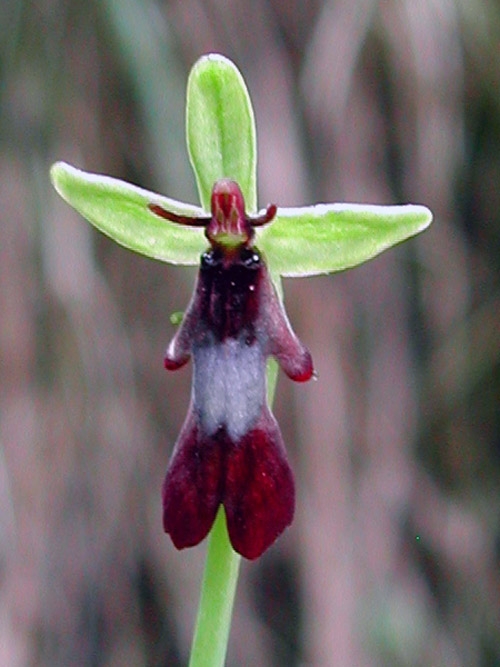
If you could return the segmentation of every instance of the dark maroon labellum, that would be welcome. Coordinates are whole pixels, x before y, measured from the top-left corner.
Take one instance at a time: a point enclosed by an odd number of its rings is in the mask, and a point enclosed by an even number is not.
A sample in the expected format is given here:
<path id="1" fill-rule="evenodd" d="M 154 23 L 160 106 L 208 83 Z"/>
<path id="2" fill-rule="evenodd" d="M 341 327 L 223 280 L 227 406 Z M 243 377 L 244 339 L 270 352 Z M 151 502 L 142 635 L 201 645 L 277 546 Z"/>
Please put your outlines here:
<path id="1" fill-rule="evenodd" d="M 312 357 L 293 332 L 270 278 L 263 257 L 253 245 L 254 227 L 270 222 L 276 214 L 276 206 L 270 205 L 262 216 L 246 216 L 242 192 L 235 182 L 224 179 L 216 182 L 213 189 L 211 217 L 191 218 L 171 213 L 154 204 L 148 206 L 154 213 L 179 224 L 203 226 L 211 247 L 203 254 L 193 296 L 179 328 L 166 353 L 164 366 L 169 370 L 177 370 L 192 357 L 194 366 L 192 395 L 188 413 L 174 450 L 163 487 L 163 527 L 178 548 L 196 545 L 208 534 L 220 505 L 224 506 L 230 540 L 234 549 L 248 559 L 258 558 L 292 521 L 294 512 L 294 483 L 279 427 L 267 404 L 266 395 L 266 359 L 273 355 L 289 377 L 297 381 L 308 381 L 313 373 Z"/>

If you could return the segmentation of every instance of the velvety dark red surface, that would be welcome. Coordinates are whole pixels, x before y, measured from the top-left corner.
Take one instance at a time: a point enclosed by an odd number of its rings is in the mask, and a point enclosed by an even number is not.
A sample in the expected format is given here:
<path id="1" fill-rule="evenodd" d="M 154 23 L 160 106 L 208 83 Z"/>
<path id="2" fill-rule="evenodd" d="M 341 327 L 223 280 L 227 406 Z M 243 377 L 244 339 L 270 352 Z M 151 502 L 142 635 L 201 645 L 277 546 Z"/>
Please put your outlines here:
<path id="1" fill-rule="evenodd" d="M 210 331 L 218 343 L 229 337 L 235 338 L 248 335 L 248 345 L 255 341 L 255 326 L 260 304 L 260 283 L 262 272 L 261 256 L 253 249 L 241 248 L 236 251 L 230 262 L 220 249 L 211 250 L 203 255 L 199 277 L 199 332 L 203 338 L 203 331 Z"/>
<path id="2" fill-rule="evenodd" d="M 205 436 L 198 427 L 194 413 L 191 411 L 179 438 L 163 487 L 163 516 L 164 528 L 179 549 L 200 543 L 212 526 L 219 504 L 223 504 L 226 512 L 229 536 L 234 549 L 249 560 L 259 557 L 292 521 L 294 512 L 294 487 L 293 476 L 287 460 L 279 428 L 266 407 L 257 424 L 238 442 L 232 442 L 223 427 L 211 437 Z"/>

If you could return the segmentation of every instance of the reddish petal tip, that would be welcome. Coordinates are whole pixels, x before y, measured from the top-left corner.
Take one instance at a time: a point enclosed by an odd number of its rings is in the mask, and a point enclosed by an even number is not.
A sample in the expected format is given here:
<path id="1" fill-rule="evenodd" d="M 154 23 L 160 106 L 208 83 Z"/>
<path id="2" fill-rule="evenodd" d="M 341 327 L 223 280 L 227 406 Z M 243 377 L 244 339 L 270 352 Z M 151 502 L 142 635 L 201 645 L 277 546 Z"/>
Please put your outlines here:
<path id="1" fill-rule="evenodd" d="M 297 372 L 292 379 L 298 382 L 305 382 L 311 379 L 315 374 L 312 357 L 309 351 L 306 348 L 302 360 L 300 367 L 298 367 Z"/>

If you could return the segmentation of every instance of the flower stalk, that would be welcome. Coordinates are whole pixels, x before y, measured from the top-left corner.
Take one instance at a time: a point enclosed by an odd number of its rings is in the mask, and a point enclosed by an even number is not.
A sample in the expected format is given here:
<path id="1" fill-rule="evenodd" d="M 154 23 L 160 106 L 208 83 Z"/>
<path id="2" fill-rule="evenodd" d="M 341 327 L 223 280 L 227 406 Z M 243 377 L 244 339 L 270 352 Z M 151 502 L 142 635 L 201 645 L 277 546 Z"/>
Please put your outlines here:
<path id="1" fill-rule="evenodd" d="M 241 556 L 234 551 L 229 540 L 223 507 L 219 511 L 209 537 L 204 573 L 189 666 L 190 667 L 222 667 L 225 662 L 234 602 L 237 586 Z"/>

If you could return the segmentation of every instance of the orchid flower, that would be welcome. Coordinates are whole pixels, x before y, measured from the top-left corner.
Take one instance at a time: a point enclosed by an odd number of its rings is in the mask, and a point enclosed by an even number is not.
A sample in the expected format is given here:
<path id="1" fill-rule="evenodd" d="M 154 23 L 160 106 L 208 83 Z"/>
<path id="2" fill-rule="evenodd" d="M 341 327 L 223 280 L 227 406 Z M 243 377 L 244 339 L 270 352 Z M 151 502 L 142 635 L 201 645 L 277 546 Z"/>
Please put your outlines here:
<path id="1" fill-rule="evenodd" d="M 211 248 L 202 255 L 197 284 L 180 328 L 168 348 L 164 367 L 173 371 L 184 365 L 192 354 L 194 363 L 192 397 L 187 417 L 176 445 L 163 488 L 163 527 L 178 548 L 195 545 L 205 537 L 212 526 L 220 504 L 224 506 L 231 543 L 235 551 L 250 559 L 260 556 L 293 520 L 295 494 L 293 476 L 287 460 L 279 427 L 268 406 L 266 398 L 266 363 L 268 356 L 273 355 L 290 378 L 297 381 L 309 380 L 313 373 L 311 356 L 292 331 L 261 254 L 253 244 L 255 233 L 254 228 L 271 222 L 276 213 L 276 206 L 271 204 L 262 215 L 250 217 L 246 213 L 242 192 L 234 181 L 222 178 L 214 184 L 211 201 L 211 217 L 192 218 L 176 215 L 155 204 L 148 206 L 154 213 L 175 223 L 204 226 Z"/>
<path id="2" fill-rule="evenodd" d="M 190 73 L 187 96 L 187 144 L 200 195 L 202 208 L 162 196 L 109 177 L 86 173 L 64 163 L 56 163 L 50 172 L 58 193 L 96 227 L 122 245 L 144 255 L 175 264 L 199 265 L 199 272 L 191 301 L 164 358 L 167 370 L 176 370 L 193 358 L 193 387 L 188 413 L 169 464 L 163 488 L 163 524 L 178 548 L 199 544 L 216 521 L 209 552 L 191 664 L 223 664 L 238 569 L 219 520 L 225 512 L 230 542 L 235 550 L 251 560 L 264 552 L 293 519 L 295 493 L 293 479 L 278 426 L 266 398 L 266 369 L 273 388 L 276 366 L 265 362 L 271 355 L 291 379 L 302 382 L 313 377 L 312 357 L 293 332 L 282 305 L 280 276 L 304 276 L 343 270 L 365 262 L 386 249 L 422 231 L 431 223 L 432 215 L 424 205 L 377 206 L 350 204 L 321 204 L 299 208 L 268 207 L 258 214 L 256 191 L 256 141 L 253 111 L 244 81 L 235 66 L 223 56 L 211 54 L 200 59 Z"/>

